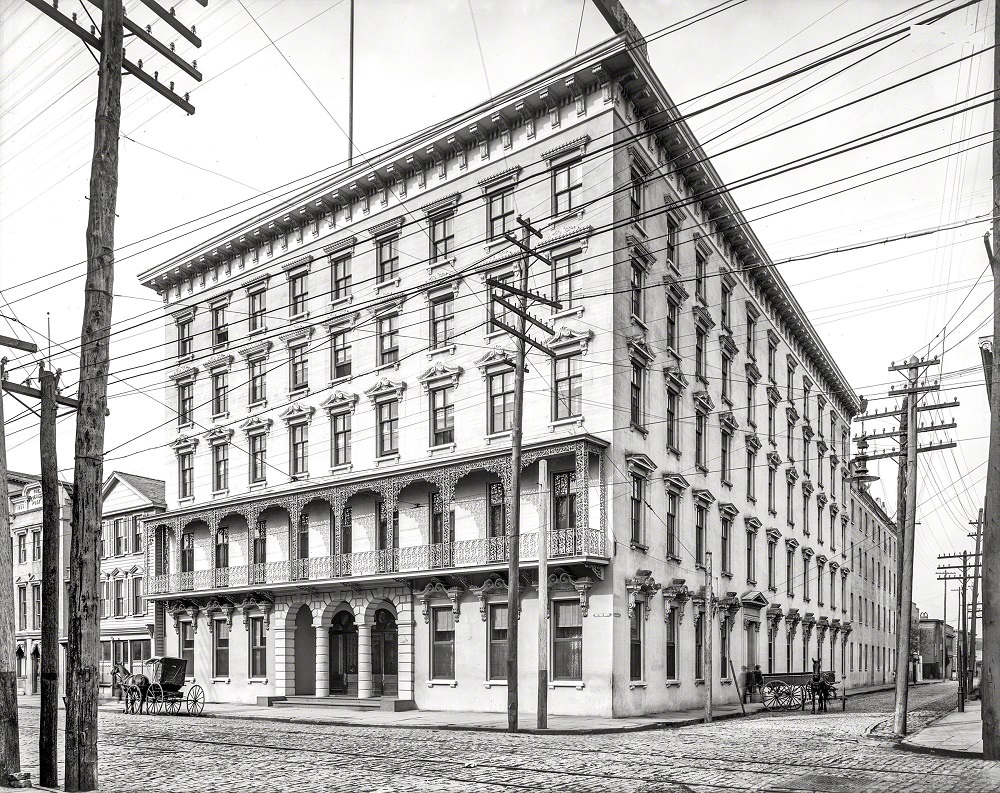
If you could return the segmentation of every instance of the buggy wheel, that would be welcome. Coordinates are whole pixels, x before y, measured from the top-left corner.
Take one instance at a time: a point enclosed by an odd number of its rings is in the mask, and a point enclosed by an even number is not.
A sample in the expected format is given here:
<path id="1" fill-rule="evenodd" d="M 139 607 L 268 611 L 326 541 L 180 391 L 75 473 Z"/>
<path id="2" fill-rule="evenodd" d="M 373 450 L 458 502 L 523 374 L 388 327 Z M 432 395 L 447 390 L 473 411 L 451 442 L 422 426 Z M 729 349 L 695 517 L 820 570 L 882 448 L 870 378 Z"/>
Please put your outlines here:
<path id="1" fill-rule="evenodd" d="M 124 695 L 124 712 L 127 714 L 138 714 L 140 710 L 142 701 L 141 692 L 137 686 L 130 685 L 125 688 Z"/>
<path id="2" fill-rule="evenodd" d="M 165 699 L 163 688 L 159 683 L 152 683 L 149 688 L 146 695 L 146 712 L 150 715 L 158 715 L 163 712 Z"/>
<path id="3" fill-rule="evenodd" d="M 187 694 L 186 701 L 188 714 L 194 716 L 199 716 L 203 711 L 205 700 L 204 691 L 200 685 L 193 685 Z"/>
<path id="4" fill-rule="evenodd" d="M 762 699 L 765 709 L 769 711 L 774 710 L 781 710 L 783 707 L 782 700 L 783 690 L 785 687 L 783 683 L 779 681 L 771 681 L 762 686 Z"/>
<path id="5" fill-rule="evenodd" d="M 164 710 L 167 715 L 177 715 L 180 711 L 182 700 L 179 696 L 168 697 L 164 702 Z"/>
<path id="6" fill-rule="evenodd" d="M 786 708 L 791 710 L 796 709 L 801 709 L 805 700 L 804 690 L 802 686 L 793 685 L 788 687 L 789 703 Z"/>

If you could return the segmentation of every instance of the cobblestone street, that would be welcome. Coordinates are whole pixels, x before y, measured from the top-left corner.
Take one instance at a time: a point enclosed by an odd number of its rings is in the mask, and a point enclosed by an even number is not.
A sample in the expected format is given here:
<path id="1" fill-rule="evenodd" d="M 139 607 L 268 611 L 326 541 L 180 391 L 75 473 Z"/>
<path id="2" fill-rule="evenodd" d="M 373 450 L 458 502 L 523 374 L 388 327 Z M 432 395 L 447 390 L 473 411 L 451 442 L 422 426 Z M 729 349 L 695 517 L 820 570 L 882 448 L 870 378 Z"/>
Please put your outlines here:
<path id="1" fill-rule="evenodd" d="M 848 713 L 763 715 L 702 726 L 614 735 L 551 736 L 438 730 L 339 727 L 227 719 L 135 716 L 101 712 L 101 790 L 241 791 L 390 791 L 557 790 L 656 793 L 727 790 L 833 791 L 954 791 L 992 793 L 1000 788 L 1000 764 L 974 759 L 957 759 L 900 751 L 887 736 L 891 728 L 892 691 L 851 698 Z M 955 684 L 918 687 L 911 692 L 911 724 L 920 725 L 953 708 Z M 23 767 L 37 780 L 36 745 L 38 710 L 26 708 L 21 710 Z"/>

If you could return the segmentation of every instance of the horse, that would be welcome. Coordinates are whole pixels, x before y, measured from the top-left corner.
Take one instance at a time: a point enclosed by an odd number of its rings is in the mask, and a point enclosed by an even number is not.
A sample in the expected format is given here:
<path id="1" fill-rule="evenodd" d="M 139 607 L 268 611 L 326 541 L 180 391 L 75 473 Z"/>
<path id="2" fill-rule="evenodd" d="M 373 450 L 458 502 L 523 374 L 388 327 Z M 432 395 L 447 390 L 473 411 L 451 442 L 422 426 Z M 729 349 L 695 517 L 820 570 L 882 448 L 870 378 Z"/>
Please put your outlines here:
<path id="1" fill-rule="evenodd" d="M 827 712 L 828 708 L 828 702 L 832 693 L 832 687 L 826 675 L 823 673 L 820 659 L 812 659 L 812 679 L 810 685 L 813 703 L 813 712 L 817 712 L 817 704 L 818 706 L 818 712 Z"/>
<path id="2" fill-rule="evenodd" d="M 141 712 L 150 683 L 149 679 L 145 675 L 132 673 L 120 661 L 114 663 L 112 669 L 112 673 L 113 686 L 117 686 L 119 690 L 119 702 L 127 688 L 134 686 L 138 688 L 140 693 L 137 713 Z"/>

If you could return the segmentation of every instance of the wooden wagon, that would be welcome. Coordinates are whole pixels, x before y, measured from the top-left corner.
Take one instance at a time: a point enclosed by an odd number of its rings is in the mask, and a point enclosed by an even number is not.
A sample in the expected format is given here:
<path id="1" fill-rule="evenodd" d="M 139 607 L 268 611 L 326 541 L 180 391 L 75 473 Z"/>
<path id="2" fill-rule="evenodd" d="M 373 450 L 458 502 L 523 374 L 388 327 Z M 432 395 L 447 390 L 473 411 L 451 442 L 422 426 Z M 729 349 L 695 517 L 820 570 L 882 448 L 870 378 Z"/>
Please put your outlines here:
<path id="1" fill-rule="evenodd" d="M 185 693 L 184 688 L 187 662 L 185 658 L 155 657 L 143 662 L 143 667 L 149 669 L 149 674 L 132 675 L 121 683 L 124 693 L 125 713 L 136 714 L 143 713 L 177 715 L 184 707 L 188 715 L 198 716 L 203 712 L 205 701 L 204 691 L 200 685 L 193 685 Z"/>
<path id="2" fill-rule="evenodd" d="M 766 710 L 800 710 L 805 708 L 806 702 L 810 702 L 815 712 L 817 704 L 819 688 L 817 674 L 808 670 L 800 672 L 772 673 L 762 674 L 763 684 L 761 688 L 762 701 Z M 837 688 L 838 683 L 834 671 L 820 671 L 818 675 L 824 680 L 828 699 L 841 699 L 842 710 L 846 710 L 846 695 Z"/>

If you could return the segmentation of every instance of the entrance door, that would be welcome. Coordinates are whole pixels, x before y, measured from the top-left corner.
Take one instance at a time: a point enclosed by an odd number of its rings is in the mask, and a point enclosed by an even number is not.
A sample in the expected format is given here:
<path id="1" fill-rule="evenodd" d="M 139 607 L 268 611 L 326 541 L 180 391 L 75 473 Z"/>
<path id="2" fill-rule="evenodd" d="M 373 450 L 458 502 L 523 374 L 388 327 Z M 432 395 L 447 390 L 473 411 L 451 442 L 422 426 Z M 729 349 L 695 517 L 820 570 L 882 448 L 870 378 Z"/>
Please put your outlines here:
<path id="1" fill-rule="evenodd" d="M 295 622 L 294 648 L 295 666 L 295 695 L 315 695 L 316 691 L 315 683 L 316 673 L 316 644 L 312 613 L 307 605 L 302 605 L 297 612 Z"/>
<path id="2" fill-rule="evenodd" d="M 353 613 L 346 611 L 341 611 L 334 616 L 330 631 L 330 694 L 344 694 L 357 697 L 358 635 Z"/>
<path id="3" fill-rule="evenodd" d="M 35 646 L 32 651 L 31 656 L 32 689 L 31 693 L 40 693 L 40 655 L 38 646 Z"/>
<path id="4" fill-rule="evenodd" d="M 378 609 L 375 615 L 375 624 L 372 629 L 372 667 L 374 692 L 376 696 L 396 696 L 398 692 L 397 646 L 398 642 L 397 624 L 394 616 L 387 609 Z"/>

